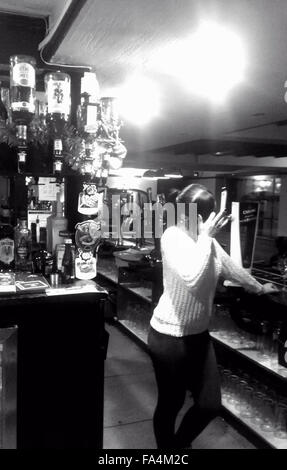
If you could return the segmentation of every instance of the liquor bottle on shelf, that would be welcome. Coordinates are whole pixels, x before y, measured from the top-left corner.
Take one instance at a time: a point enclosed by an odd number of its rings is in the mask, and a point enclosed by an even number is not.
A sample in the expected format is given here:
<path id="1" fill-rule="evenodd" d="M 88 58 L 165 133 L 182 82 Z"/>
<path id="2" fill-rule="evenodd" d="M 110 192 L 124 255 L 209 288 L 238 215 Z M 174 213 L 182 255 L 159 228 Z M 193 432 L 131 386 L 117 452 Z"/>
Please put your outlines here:
<path id="1" fill-rule="evenodd" d="M 35 91 L 36 73 L 35 69 L 36 65 L 36 61 L 33 57 L 24 55 L 14 55 L 10 57 L 10 95 L 11 117 L 16 126 L 16 136 L 18 140 L 18 170 L 20 173 L 25 171 L 25 166 L 27 154 L 27 130 L 29 125 L 33 119 L 35 114 Z"/>
<path id="2" fill-rule="evenodd" d="M 6 217 L 2 210 L 0 225 L 0 271 L 8 271 L 14 269 L 15 262 L 14 237 L 14 231 L 13 227 L 10 222 L 10 217 L 6 215 Z"/>
<path id="3" fill-rule="evenodd" d="M 7 121 L 8 117 L 8 113 L 2 98 L 3 94 L 3 90 L 2 86 L 1 86 L 0 91 L 0 128 L 5 128 L 6 126 Z M 1 82 L 0 81 L 0 86 L 1 84 Z"/>
<path id="4" fill-rule="evenodd" d="M 47 112 L 46 121 L 54 135 L 53 144 L 53 173 L 61 180 L 61 173 L 63 165 L 63 134 L 65 126 L 69 121 L 71 105 L 71 80 L 69 74 L 58 72 L 53 72 L 45 75 L 45 88 L 47 100 Z"/>
<path id="5" fill-rule="evenodd" d="M 57 244 L 61 244 L 63 241 L 63 237 L 59 235 L 59 232 L 67 229 L 68 220 L 64 217 L 63 212 L 63 205 L 60 199 L 60 195 L 61 194 L 57 193 L 57 198 L 56 209 L 54 213 L 47 218 L 47 250 L 54 254 Z"/>
<path id="6" fill-rule="evenodd" d="M 15 242 L 15 266 L 16 270 L 23 271 L 29 271 L 32 269 L 31 258 L 31 232 L 28 228 L 26 219 L 20 219 L 16 227 L 14 232 Z"/>
<path id="7" fill-rule="evenodd" d="M 75 247 L 72 242 L 72 234 L 68 233 L 64 233 L 67 238 L 64 239 L 65 249 L 62 261 L 62 277 L 63 283 L 68 283 L 72 282 L 75 278 Z"/>

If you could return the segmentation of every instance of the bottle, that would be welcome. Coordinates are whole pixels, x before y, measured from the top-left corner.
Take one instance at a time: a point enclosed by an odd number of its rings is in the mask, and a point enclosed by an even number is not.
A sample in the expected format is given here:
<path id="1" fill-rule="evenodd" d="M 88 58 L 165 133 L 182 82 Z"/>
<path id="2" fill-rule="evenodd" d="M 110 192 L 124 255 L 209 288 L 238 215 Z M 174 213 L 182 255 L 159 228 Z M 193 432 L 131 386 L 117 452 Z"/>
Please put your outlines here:
<path id="1" fill-rule="evenodd" d="M 36 222 L 36 243 L 40 243 L 40 224 L 39 215 L 37 215 Z"/>
<path id="2" fill-rule="evenodd" d="M 16 128 L 16 135 L 18 143 L 17 155 L 18 157 L 18 173 L 21 173 L 20 174 L 25 172 L 25 168 L 27 155 L 27 126 L 25 125 L 17 125 Z"/>
<path id="3" fill-rule="evenodd" d="M 62 140 L 64 128 L 68 122 L 70 117 L 71 103 L 71 79 L 68 74 L 59 72 L 52 72 L 45 75 L 45 88 L 47 103 L 47 113 L 46 120 L 48 125 L 54 134 L 53 145 L 53 173 L 57 175 L 61 174 L 63 163 L 63 144 Z"/>
<path id="4" fill-rule="evenodd" d="M 47 252 L 45 248 L 45 243 L 41 242 L 40 242 L 39 246 L 39 250 L 35 251 L 33 255 L 33 272 L 42 274 L 42 275 L 47 277 L 53 272 L 54 264 L 54 259 L 51 253 Z"/>
<path id="5" fill-rule="evenodd" d="M 79 130 L 92 134 L 96 133 L 98 129 L 98 125 L 100 117 L 99 94 L 99 85 L 97 79 L 96 74 L 92 72 L 85 72 L 81 80 L 81 103 L 78 107 L 77 114 L 77 122 Z"/>
<path id="6" fill-rule="evenodd" d="M 65 248 L 64 255 L 62 261 L 62 277 L 63 283 L 68 283 L 72 282 L 75 277 L 75 248 L 72 243 L 72 239 L 70 237 L 65 239 L 64 244 L 65 242 Z"/>
<path id="7" fill-rule="evenodd" d="M 25 170 L 25 166 L 27 153 L 27 129 L 35 114 L 35 93 L 36 73 L 35 69 L 36 65 L 36 61 L 33 57 L 24 55 L 15 55 L 10 57 L 10 96 L 11 116 L 12 120 L 16 125 L 16 135 L 18 142 L 18 172 L 22 174 Z"/>
<path id="8" fill-rule="evenodd" d="M 109 124 L 114 125 L 118 124 L 119 118 L 119 114 L 118 101 L 116 97 L 103 97 L 100 99 L 101 117 L 102 121 L 106 124 Z"/>
<path id="9" fill-rule="evenodd" d="M 8 204 L 7 200 L 3 199 L 2 200 L 1 204 L 0 221 L 5 224 L 10 224 L 11 222 L 11 211 Z"/>
<path id="10" fill-rule="evenodd" d="M 15 234 L 14 238 L 15 242 L 15 266 L 16 270 L 27 271 L 31 270 L 31 233 L 28 228 L 26 219 L 20 219 L 19 222 L 15 228 Z"/>
<path id="11" fill-rule="evenodd" d="M 150 187 L 148 188 L 147 189 L 147 201 L 144 205 L 144 236 L 147 240 L 152 241 L 153 239 L 153 235 L 152 224 L 153 220 L 152 215 L 152 188 Z"/>
<path id="12" fill-rule="evenodd" d="M 7 121 L 8 117 L 8 113 L 4 103 L 3 102 L 2 98 L 3 94 L 3 89 L 1 86 L 0 91 L 0 128 L 5 128 L 6 126 Z"/>
<path id="13" fill-rule="evenodd" d="M 47 218 L 47 251 L 51 252 L 51 253 L 55 254 L 56 245 L 63 243 L 63 237 L 59 235 L 59 232 L 67 230 L 68 221 L 63 215 L 63 205 L 60 200 L 60 193 L 57 194 L 56 212 L 51 215 L 51 216 Z"/>
<path id="14" fill-rule="evenodd" d="M 13 227 L 10 223 L 10 218 L 4 216 L 2 211 L 2 215 L 0 223 L 0 270 L 7 271 L 14 269 L 15 264 L 15 260 L 14 258 L 15 254 L 14 247 L 15 246 L 14 241 L 14 231 Z"/>
<path id="15" fill-rule="evenodd" d="M 14 55 L 10 57 L 10 96 L 12 116 L 13 122 L 17 125 L 28 125 L 33 119 L 35 112 L 35 94 L 36 72 L 35 73 L 36 62 L 33 57 L 24 55 Z"/>

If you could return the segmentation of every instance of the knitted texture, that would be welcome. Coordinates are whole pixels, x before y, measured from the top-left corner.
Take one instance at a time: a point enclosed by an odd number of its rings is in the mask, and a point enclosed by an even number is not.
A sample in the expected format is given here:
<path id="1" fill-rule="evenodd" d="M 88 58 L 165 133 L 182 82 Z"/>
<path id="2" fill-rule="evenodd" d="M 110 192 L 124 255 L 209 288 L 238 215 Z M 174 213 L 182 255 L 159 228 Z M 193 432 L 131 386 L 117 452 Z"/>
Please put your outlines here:
<path id="1" fill-rule="evenodd" d="M 213 308 L 213 301 L 216 287 L 219 276 L 240 285 L 250 292 L 261 294 L 263 290 L 261 285 L 246 270 L 235 263 L 221 247 L 216 240 L 205 235 L 200 235 L 196 243 L 184 230 L 177 227 L 169 227 L 164 233 L 161 239 L 161 245 L 163 268 L 163 293 L 151 319 L 151 326 L 156 330 L 161 333 L 179 337 L 203 332 L 208 328 Z"/>

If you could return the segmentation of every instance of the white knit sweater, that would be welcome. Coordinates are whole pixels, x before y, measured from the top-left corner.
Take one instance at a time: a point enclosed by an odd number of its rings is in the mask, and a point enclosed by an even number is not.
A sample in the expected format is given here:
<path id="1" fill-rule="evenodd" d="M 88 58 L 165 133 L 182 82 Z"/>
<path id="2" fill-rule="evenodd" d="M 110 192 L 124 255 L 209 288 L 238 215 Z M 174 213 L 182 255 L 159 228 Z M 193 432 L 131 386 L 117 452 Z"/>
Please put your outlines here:
<path id="1" fill-rule="evenodd" d="M 195 243 L 186 231 L 174 226 L 168 228 L 164 233 L 161 239 L 161 244 L 163 267 L 163 293 L 154 311 L 150 323 L 154 329 L 161 333 L 179 337 L 187 335 L 200 333 L 208 329 L 217 282 L 220 275 L 225 279 L 239 284 L 248 291 L 259 294 L 263 292 L 262 285 L 243 268 L 233 262 L 229 255 L 223 250 L 216 240 L 205 235 L 200 235 Z"/>

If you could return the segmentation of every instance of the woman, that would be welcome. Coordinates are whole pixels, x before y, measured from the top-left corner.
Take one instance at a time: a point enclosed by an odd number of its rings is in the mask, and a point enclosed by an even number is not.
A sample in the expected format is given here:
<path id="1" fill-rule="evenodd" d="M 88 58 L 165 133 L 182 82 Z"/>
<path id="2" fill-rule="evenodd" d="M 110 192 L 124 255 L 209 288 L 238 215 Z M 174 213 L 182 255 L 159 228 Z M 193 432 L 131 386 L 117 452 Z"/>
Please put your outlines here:
<path id="1" fill-rule="evenodd" d="M 198 241 L 194 242 L 185 226 L 178 227 L 172 226 L 166 229 L 161 239 L 161 246 L 163 266 L 163 293 L 153 313 L 148 339 L 148 343 L 156 378 L 158 390 L 158 399 L 153 421 L 156 440 L 158 448 L 187 448 L 195 438 L 218 413 L 221 403 L 220 381 L 213 346 L 208 331 L 217 281 L 219 276 L 239 284 L 248 291 L 261 294 L 277 291 L 272 284 L 261 285 L 244 269 L 234 263 L 213 237 L 229 220 L 224 214 L 215 214 L 215 198 L 203 185 L 191 184 L 180 192 L 176 199 L 177 203 L 196 203 L 198 216 Z M 175 427 L 176 418 L 184 402 L 187 389 L 191 391 L 194 403 L 184 416 L 176 432 Z"/>

